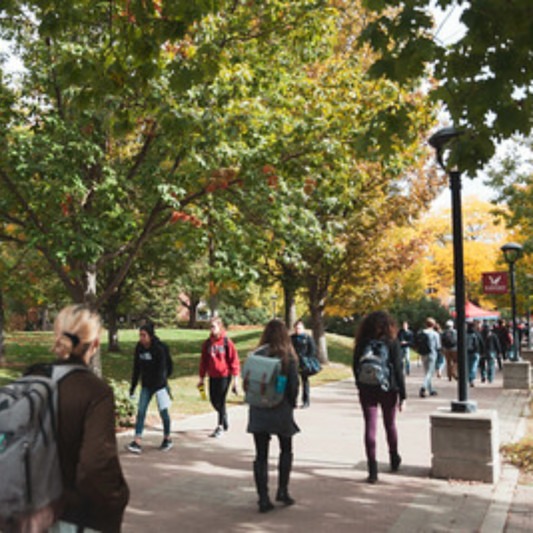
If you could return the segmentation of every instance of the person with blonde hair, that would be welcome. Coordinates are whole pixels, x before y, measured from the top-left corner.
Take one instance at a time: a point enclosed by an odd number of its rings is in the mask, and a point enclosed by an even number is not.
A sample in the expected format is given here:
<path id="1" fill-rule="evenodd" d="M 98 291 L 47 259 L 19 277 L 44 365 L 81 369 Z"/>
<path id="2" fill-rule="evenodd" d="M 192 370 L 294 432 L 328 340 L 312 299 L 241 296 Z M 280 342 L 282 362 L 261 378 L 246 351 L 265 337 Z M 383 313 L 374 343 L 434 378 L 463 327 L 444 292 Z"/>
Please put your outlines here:
<path id="1" fill-rule="evenodd" d="M 79 530 L 90 529 L 106 533 L 120 532 L 124 510 L 129 500 L 129 490 L 119 462 L 115 432 L 115 408 L 113 391 L 110 386 L 92 372 L 88 368 L 100 345 L 101 324 L 99 315 L 82 305 L 70 305 L 61 310 L 54 323 L 54 342 L 52 350 L 59 358 L 53 365 L 70 365 L 78 368 L 61 379 L 58 386 L 58 429 L 57 440 L 64 492 L 55 512 L 60 525 L 63 521 Z M 28 374 L 44 374 L 50 371 L 51 365 L 35 365 L 28 370 Z"/>
<path id="2" fill-rule="evenodd" d="M 294 350 L 287 328 L 282 321 L 274 319 L 267 324 L 261 338 L 259 348 L 253 352 L 258 355 L 281 358 L 282 364 L 282 372 L 287 378 L 283 401 L 275 407 L 262 407 L 250 406 L 247 432 L 253 434 L 256 454 L 253 466 L 254 478 L 259 499 L 258 504 L 260 513 L 269 512 L 274 507 L 270 499 L 268 491 L 268 466 L 269 444 L 272 434 L 276 435 L 279 441 L 280 451 L 278 466 L 278 488 L 275 500 L 287 505 L 291 505 L 295 503 L 293 498 L 289 495 L 288 486 L 293 461 L 292 444 L 292 438 L 299 430 L 293 415 L 298 395 L 299 382 L 298 375 L 298 358 Z"/>

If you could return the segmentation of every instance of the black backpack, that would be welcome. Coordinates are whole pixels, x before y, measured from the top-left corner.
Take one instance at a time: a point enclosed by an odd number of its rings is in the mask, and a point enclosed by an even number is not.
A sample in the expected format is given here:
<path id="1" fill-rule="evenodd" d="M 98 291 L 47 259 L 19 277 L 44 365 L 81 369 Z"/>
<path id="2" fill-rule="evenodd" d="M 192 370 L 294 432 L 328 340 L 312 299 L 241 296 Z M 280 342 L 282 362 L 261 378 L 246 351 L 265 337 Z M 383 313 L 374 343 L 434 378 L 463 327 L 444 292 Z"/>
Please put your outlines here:
<path id="1" fill-rule="evenodd" d="M 415 340 L 415 349 L 419 354 L 424 356 L 430 354 L 431 352 L 430 339 L 428 334 L 423 330 L 417 332 Z"/>
<path id="2" fill-rule="evenodd" d="M 387 391 L 391 388 L 389 356 L 389 348 L 383 341 L 375 340 L 371 340 L 365 347 L 357 363 L 356 370 L 357 368 L 356 376 L 358 384 L 375 386 L 379 386 L 382 390 Z"/>
<path id="3" fill-rule="evenodd" d="M 452 349 L 456 347 L 457 345 L 457 334 L 455 330 L 451 329 L 448 329 L 443 332 L 441 340 L 442 344 L 443 347 L 447 349 Z"/>
<path id="4" fill-rule="evenodd" d="M 476 353 L 478 350 L 478 341 L 477 336 L 475 332 L 471 331 L 472 332 L 467 332 L 466 339 L 466 344 L 467 352 L 470 353 Z"/>

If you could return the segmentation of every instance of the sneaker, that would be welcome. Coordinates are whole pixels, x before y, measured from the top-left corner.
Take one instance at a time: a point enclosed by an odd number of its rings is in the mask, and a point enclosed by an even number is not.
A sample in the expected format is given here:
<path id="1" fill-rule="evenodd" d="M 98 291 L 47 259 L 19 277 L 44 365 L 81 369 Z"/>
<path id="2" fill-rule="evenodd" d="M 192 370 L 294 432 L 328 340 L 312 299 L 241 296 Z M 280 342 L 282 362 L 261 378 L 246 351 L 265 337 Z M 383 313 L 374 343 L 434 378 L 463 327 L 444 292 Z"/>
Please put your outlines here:
<path id="1" fill-rule="evenodd" d="M 140 454 L 142 453 L 142 449 L 141 445 L 136 442 L 137 441 L 132 441 L 128 446 L 127 444 L 127 449 L 131 452 L 136 454 Z"/>
<path id="2" fill-rule="evenodd" d="M 163 439 L 162 443 L 159 448 L 159 450 L 164 451 L 168 451 L 173 447 L 173 443 L 171 439 L 167 438 L 166 438 L 164 439 Z"/>
<path id="3" fill-rule="evenodd" d="M 222 426 L 217 426 L 217 427 L 210 435 L 210 437 L 215 438 L 220 438 L 223 434 L 223 430 Z"/>
<path id="4" fill-rule="evenodd" d="M 426 392 L 424 388 L 421 388 L 419 392 L 419 397 L 421 398 L 425 398 L 426 396 Z"/>
<path id="5" fill-rule="evenodd" d="M 437 391 L 434 390 L 430 392 L 430 396 L 437 396 Z"/>

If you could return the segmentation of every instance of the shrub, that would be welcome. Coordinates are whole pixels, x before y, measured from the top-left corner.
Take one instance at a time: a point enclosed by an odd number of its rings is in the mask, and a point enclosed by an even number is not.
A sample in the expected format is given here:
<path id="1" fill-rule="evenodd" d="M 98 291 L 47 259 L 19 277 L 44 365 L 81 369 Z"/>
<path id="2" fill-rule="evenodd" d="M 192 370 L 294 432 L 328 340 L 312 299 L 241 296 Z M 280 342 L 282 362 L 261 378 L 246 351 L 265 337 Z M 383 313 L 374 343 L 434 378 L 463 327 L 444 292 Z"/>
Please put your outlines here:
<path id="1" fill-rule="evenodd" d="M 109 384 L 113 390 L 115 399 L 115 427 L 118 428 L 133 427 L 133 421 L 136 411 L 136 405 L 129 395 L 129 389 L 130 385 L 126 380 L 119 381 L 108 379 Z"/>
<path id="2" fill-rule="evenodd" d="M 267 323 L 270 317 L 269 311 L 263 308 L 241 308 L 231 305 L 225 305 L 220 308 L 220 314 L 227 326 L 232 325 L 261 325 Z"/>

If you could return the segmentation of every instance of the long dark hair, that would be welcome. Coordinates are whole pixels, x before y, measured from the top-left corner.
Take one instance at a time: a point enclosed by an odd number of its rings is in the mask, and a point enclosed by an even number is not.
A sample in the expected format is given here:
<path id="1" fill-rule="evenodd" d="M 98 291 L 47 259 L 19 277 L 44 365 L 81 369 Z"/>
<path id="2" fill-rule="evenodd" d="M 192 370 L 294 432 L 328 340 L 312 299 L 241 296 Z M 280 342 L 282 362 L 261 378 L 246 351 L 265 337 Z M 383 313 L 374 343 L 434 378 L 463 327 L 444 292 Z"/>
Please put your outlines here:
<path id="1" fill-rule="evenodd" d="M 397 326 L 392 316 L 388 313 L 384 311 L 375 311 L 367 315 L 360 324 L 356 334 L 354 352 L 354 357 L 357 357 L 366 343 L 371 340 L 381 340 L 387 343 L 391 343 L 396 338 L 397 332 Z"/>
<path id="2" fill-rule="evenodd" d="M 273 319 L 267 323 L 260 340 L 260 345 L 268 345 L 270 355 L 281 358 L 284 371 L 287 371 L 291 359 L 296 359 L 296 355 L 286 326 L 281 320 Z"/>

